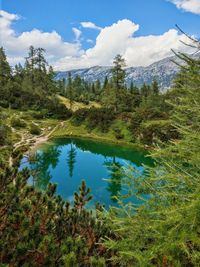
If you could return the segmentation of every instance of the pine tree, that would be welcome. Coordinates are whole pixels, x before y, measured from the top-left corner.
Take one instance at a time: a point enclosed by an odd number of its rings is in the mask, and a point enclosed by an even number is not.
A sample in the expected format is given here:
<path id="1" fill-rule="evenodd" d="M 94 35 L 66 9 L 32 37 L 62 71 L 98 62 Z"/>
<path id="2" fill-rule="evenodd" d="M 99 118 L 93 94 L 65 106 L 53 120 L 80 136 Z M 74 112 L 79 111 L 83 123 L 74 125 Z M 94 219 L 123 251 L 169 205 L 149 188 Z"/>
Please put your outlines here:
<path id="1" fill-rule="evenodd" d="M 70 101 L 70 108 L 72 111 L 73 101 L 73 88 L 72 81 L 71 72 L 68 73 L 67 88 L 67 95 Z"/>
<path id="2" fill-rule="evenodd" d="M 46 49 L 41 48 L 37 48 L 35 51 L 36 56 L 35 59 L 35 64 L 36 64 L 38 69 L 40 73 L 42 73 L 46 72 L 46 68 L 47 62 L 44 56 L 45 50 Z"/>
<path id="3" fill-rule="evenodd" d="M 151 91 L 149 86 L 144 83 L 140 90 L 141 94 L 141 96 L 145 99 L 150 95 Z"/>
<path id="4" fill-rule="evenodd" d="M 101 83 L 99 79 L 95 82 L 95 92 L 96 96 L 99 96 L 101 92 Z"/>
<path id="5" fill-rule="evenodd" d="M 0 101 L 1 105 L 5 106 L 6 108 L 8 105 L 8 103 L 10 95 L 10 89 L 11 73 L 11 69 L 7 60 L 3 47 L 1 47 L 0 50 Z"/>
<path id="6" fill-rule="evenodd" d="M 124 68 L 126 65 L 125 61 L 122 57 L 121 55 L 117 55 L 114 59 L 113 63 L 112 74 L 112 79 L 113 87 L 111 87 L 115 90 L 112 90 L 112 94 L 113 94 L 112 98 L 112 102 L 114 102 L 114 108 L 115 112 L 120 109 L 121 101 L 121 96 L 125 93 L 123 92 L 125 89 L 125 72 Z"/>
<path id="7" fill-rule="evenodd" d="M 103 87 L 102 89 L 105 91 L 108 85 L 108 77 L 106 76 L 104 80 Z"/>
<path id="8" fill-rule="evenodd" d="M 35 82 L 35 75 L 34 71 L 36 64 L 35 58 L 36 54 L 36 49 L 32 46 L 30 46 L 29 49 L 28 53 L 28 57 L 26 57 L 26 61 L 25 66 L 27 75 L 31 78 L 30 79 L 31 89 L 34 90 Z"/>
<path id="9" fill-rule="evenodd" d="M 132 81 L 130 87 L 130 92 L 132 96 L 132 104 L 133 108 L 139 107 L 140 104 L 142 99 L 141 100 L 141 96 L 139 88 L 138 88 L 135 86 L 134 85 Z"/>
<path id="10" fill-rule="evenodd" d="M 5 88 L 3 87 L 7 84 L 11 77 L 11 69 L 7 60 L 3 47 L 1 47 L 0 50 L 0 88 Z"/>
<path id="11" fill-rule="evenodd" d="M 121 90 L 119 89 L 124 89 L 125 81 L 125 72 L 124 68 L 126 65 L 125 61 L 122 57 L 121 55 L 117 55 L 114 59 L 113 63 L 112 74 L 113 83 L 116 90 L 117 91 Z"/>
<path id="12" fill-rule="evenodd" d="M 154 95 L 156 96 L 159 95 L 159 88 L 158 83 L 154 78 L 154 80 L 151 86 L 153 88 L 151 89 L 153 94 Z"/>

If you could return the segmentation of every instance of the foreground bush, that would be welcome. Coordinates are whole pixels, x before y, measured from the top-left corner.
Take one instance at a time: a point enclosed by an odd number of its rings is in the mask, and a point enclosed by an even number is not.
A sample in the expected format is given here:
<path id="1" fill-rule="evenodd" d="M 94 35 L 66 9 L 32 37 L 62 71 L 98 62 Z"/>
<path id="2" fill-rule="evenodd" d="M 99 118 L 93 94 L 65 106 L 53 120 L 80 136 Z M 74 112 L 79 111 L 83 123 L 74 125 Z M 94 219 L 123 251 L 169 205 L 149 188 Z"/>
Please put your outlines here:
<path id="1" fill-rule="evenodd" d="M 56 186 L 50 183 L 46 192 L 37 191 L 34 187 L 27 185 L 27 180 L 29 176 L 29 172 L 25 170 L 19 174 L 16 170 L 7 169 L 0 177 L 0 253 L 1 263 L 11 266 L 28 266 L 32 267 L 45 266 L 98 266 L 116 266 L 111 264 L 108 260 L 113 252 L 107 251 L 101 243 L 103 237 L 115 237 L 106 225 L 104 218 L 98 215 L 101 207 L 97 205 L 97 209 L 95 213 L 85 209 L 85 206 L 91 198 L 90 192 L 83 181 L 79 193 L 74 194 L 74 205 L 70 206 L 68 202 L 64 202 L 60 196 L 55 196 Z"/>

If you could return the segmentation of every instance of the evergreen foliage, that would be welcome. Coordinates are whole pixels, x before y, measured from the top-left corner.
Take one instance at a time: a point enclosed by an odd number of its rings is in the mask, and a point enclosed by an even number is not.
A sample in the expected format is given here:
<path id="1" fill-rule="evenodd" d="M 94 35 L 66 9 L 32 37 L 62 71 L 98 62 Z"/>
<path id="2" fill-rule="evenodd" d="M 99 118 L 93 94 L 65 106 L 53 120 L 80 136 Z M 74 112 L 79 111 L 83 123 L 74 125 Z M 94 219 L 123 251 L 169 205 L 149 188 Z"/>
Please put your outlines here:
<path id="1" fill-rule="evenodd" d="M 158 85 L 155 80 L 152 85 L 143 84 L 142 88 L 136 88 L 132 82 L 128 90 L 124 83 L 125 74 L 124 69 L 125 63 L 120 54 L 114 59 L 113 76 L 110 80 L 106 77 L 103 85 L 98 81 L 92 84 L 87 83 L 78 76 L 73 80 L 69 74 L 67 84 L 64 80 L 55 83 L 53 69 L 47 65 L 42 48 L 30 47 L 25 66 L 18 65 L 12 71 L 7 61 L 4 50 L 0 48 L 0 106 L 5 108 L 26 109 L 33 109 L 32 116 L 66 119 L 72 117 L 72 122 L 76 125 L 84 124 L 89 131 L 95 129 L 105 133 L 110 129 L 115 119 L 120 119 L 126 121 L 134 140 L 138 139 L 149 146 L 156 143 L 161 145 L 152 155 L 156 162 L 154 168 L 147 168 L 145 176 L 137 175 L 133 177 L 134 168 L 122 169 L 116 159 L 104 163 L 110 171 L 110 182 L 108 188 L 113 199 L 118 195 L 124 181 L 128 189 L 126 197 L 134 196 L 140 200 L 140 205 L 134 205 L 130 203 L 119 208 L 113 208 L 107 213 L 103 212 L 103 208 L 98 204 L 94 213 L 85 208 L 92 197 L 89 190 L 83 181 L 78 192 L 74 194 L 74 204 L 63 201 L 60 196 L 56 196 L 56 186 L 50 183 L 46 191 L 39 191 L 33 186 L 28 185 L 27 181 L 31 174 L 28 170 L 18 171 L 19 165 L 22 155 L 16 150 L 12 152 L 13 168 L 9 168 L 0 157 L 0 165 L 4 170 L 0 175 L 0 257 L 2 266 L 86 266 L 137 266 L 188 266 L 195 267 L 200 266 L 200 185 L 199 181 L 200 173 L 200 108 L 200 60 L 195 60 L 181 53 L 176 55 L 184 62 L 171 90 L 165 94 L 160 94 Z M 101 102 L 102 108 L 81 109 L 73 113 L 60 103 L 56 97 L 57 93 L 68 96 L 72 107 L 74 99 L 85 102 L 95 100 Z M 12 143 L 11 133 L 13 129 L 4 123 L 6 116 L 0 109 L 0 145 L 2 150 Z M 50 177 L 47 168 L 43 163 L 45 158 L 39 158 L 37 169 L 45 184 L 49 184 Z M 70 176 L 72 176 L 75 162 L 75 152 L 72 147 L 69 152 L 67 161 L 69 166 Z M 13 116 L 11 120 L 11 126 L 17 128 L 27 127 L 22 119 Z M 56 163 L 59 151 L 53 150 L 42 156 L 54 158 L 52 166 Z M 112 129 L 117 139 L 124 138 L 121 130 L 117 127 Z M 35 124 L 31 124 L 30 130 L 32 134 L 40 134 L 40 128 Z"/>
<path id="2" fill-rule="evenodd" d="M 48 67 L 48 64 L 44 56 L 45 50 L 41 48 L 35 49 L 32 45 L 29 49 L 28 56 L 26 57 L 25 66 L 23 67 L 19 64 L 15 66 L 13 72 L 7 61 L 5 53 L 2 47 L 0 51 L 0 106 L 5 107 L 9 107 L 15 109 L 27 110 L 30 109 L 38 110 L 45 109 L 46 111 L 45 116 L 53 116 L 59 118 L 67 118 L 71 116 L 70 111 L 68 111 L 64 105 L 59 102 L 56 98 L 56 94 L 59 88 L 59 84 L 54 81 L 54 73 L 52 67 Z"/>
<path id="3" fill-rule="evenodd" d="M 0 236 L 0 256 L 2 264 L 9 264 L 9 266 L 67 266 L 114 266 L 108 260 L 111 255 L 111 251 L 107 251 L 104 246 L 100 243 L 101 239 L 106 236 L 115 237 L 106 225 L 105 219 L 85 209 L 85 205 L 93 197 L 83 181 L 80 187 L 79 192 L 74 194 L 74 205 L 72 206 L 68 203 L 63 201 L 60 196 L 55 196 L 56 186 L 52 184 L 48 184 L 48 189 L 44 192 L 38 191 L 33 187 L 27 185 L 27 180 L 30 174 L 26 169 L 19 173 L 16 169 L 6 169 L 0 178 Z M 96 212 L 98 215 L 99 206 Z"/>
<path id="4" fill-rule="evenodd" d="M 133 177 L 131 168 L 122 173 L 126 177 L 126 183 L 129 187 L 128 196 L 133 195 L 141 199 L 141 194 L 150 196 L 146 199 L 143 199 L 143 204 L 139 206 L 130 204 L 120 209 L 113 209 L 109 218 L 112 229 L 118 233 L 120 238 L 116 241 L 110 239 L 106 241 L 107 247 L 118 250 L 117 257 L 113 256 L 113 262 L 119 263 L 123 266 L 192 266 L 196 267 L 200 265 L 200 238 L 199 234 L 200 224 L 200 200 L 199 196 L 200 192 L 200 185 L 199 181 L 200 173 L 199 169 L 200 163 L 200 127 L 200 67 L 199 60 L 190 60 L 188 56 L 182 54 L 178 55 L 187 63 L 182 69 L 177 78 L 180 82 L 180 78 L 183 74 L 185 79 L 181 79 L 181 83 L 176 81 L 174 87 L 170 93 L 173 112 L 171 115 L 171 119 L 180 136 L 180 141 L 174 141 L 153 153 L 153 157 L 157 162 L 156 166 L 147 170 L 148 174 L 144 177 Z M 177 97 L 173 98 L 174 93 Z"/>

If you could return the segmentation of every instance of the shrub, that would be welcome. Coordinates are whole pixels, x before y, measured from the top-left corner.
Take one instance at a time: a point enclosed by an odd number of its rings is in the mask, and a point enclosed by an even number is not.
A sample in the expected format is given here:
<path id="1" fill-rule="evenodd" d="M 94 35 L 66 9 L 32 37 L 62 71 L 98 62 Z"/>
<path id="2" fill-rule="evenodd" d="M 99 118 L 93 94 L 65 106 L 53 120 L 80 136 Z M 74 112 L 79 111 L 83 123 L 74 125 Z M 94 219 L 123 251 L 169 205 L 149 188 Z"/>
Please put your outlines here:
<path id="1" fill-rule="evenodd" d="M 39 120 L 45 118 L 45 114 L 48 112 L 45 110 L 41 110 L 43 111 L 33 111 L 32 110 L 31 115 L 34 119 L 38 119 Z"/>
<path id="2" fill-rule="evenodd" d="M 74 112 L 72 119 L 72 123 L 76 126 L 78 126 L 85 121 L 85 120 L 89 113 L 89 109 L 83 108 L 84 109 L 80 109 Z"/>
<path id="3" fill-rule="evenodd" d="M 141 137 L 141 141 L 146 144 L 151 144 L 159 140 L 163 142 L 166 142 L 170 140 L 171 139 L 176 139 L 178 138 L 178 134 L 174 127 L 172 125 L 170 120 L 158 120 L 156 121 L 149 121 L 142 124 L 140 128 Z"/>
<path id="4" fill-rule="evenodd" d="M 111 124 L 115 118 L 115 114 L 113 110 L 108 108 L 91 108 L 88 114 L 87 121 L 87 128 L 91 130 L 92 129 L 96 128 L 103 132 L 103 133 L 108 132 L 109 129 Z"/>
<path id="5" fill-rule="evenodd" d="M 116 139 L 123 139 L 124 138 L 124 134 L 122 134 L 121 129 L 120 129 L 117 127 L 116 127 L 112 130 L 114 130 L 114 132 Z"/>
<path id="6" fill-rule="evenodd" d="M 0 106 L 4 108 L 8 108 L 9 106 L 9 102 L 5 100 L 1 100 L 0 102 Z"/>
<path id="7" fill-rule="evenodd" d="M 15 117 L 14 116 L 11 120 L 11 126 L 15 128 L 25 128 L 26 126 L 26 122 L 25 121 L 20 119 L 21 118 Z"/>
<path id="8" fill-rule="evenodd" d="M 5 126 L 0 120 L 0 146 L 6 145 L 11 143 L 11 131 L 10 126 L 9 128 L 6 124 Z"/>
<path id="9" fill-rule="evenodd" d="M 53 99 L 53 100 L 51 99 L 48 104 L 47 109 L 48 111 L 46 115 L 49 117 L 51 117 L 59 119 L 67 119 L 71 117 L 72 116 L 72 112 L 67 108 L 66 107 L 64 104 L 60 103 L 58 99 Z"/>
<path id="10" fill-rule="evenodd" d="M 76 267 L 80 266 L 84 267 L 95 266 L 95 267 L 114 266 L 110 261 L 111 256 L 115 255 L 113 250 L 107 251 L 101 242 L 104 237 L 113 238 L 114 234 L 109 228 L 106 222 L 105 216 L 99 216 L 99 211 L 103 208 L 98 206 L 94 212 L 86 209 L 85 207 L 92 197 L 84 182 L 80 185 L 79 192 L 74 193 L 74 201 L 72 205 L 65 201 L 59 196 L 55 195 L 56 189 L 55 185 L 49 184 L 46 191 L 39 191 L 34 187 L 27 184 L 30 173 L 26 170 L 18 174 L 16 170 L 9 170 L 0 177 L 0 185 L 2 190 L 0 192 L 0 208 L 3 210 L 1 218 L 1 232 L 0 247 L 1 263 L 7 266 L 12 262 L 13 266 L 29 266 L 33 267 L 40 266 L 63 266 Z M 15 178 L 16 185 L 12 185 Z"/>
<path id="11" fill-rule="evenodd" d="M 32 123 L 30 127 L 30 133 L 34 135 L 38 135 L 41 134 L 41 130 L 38 125 L 37 125 L 33 123 Z"/>

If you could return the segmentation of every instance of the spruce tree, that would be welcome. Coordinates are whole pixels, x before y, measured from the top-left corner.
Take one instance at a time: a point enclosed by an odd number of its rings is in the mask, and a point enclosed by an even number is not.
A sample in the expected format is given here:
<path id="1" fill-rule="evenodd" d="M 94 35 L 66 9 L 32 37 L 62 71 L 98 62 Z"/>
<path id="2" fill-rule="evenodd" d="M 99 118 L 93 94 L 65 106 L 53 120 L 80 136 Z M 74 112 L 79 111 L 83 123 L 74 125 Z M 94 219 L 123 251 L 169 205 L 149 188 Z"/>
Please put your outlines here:
<path id="1" fill-rule="evenodd" d="M 72 111 L 73 101 L 73 96 L 74 98 L 73 93 L 73 86 L 72 81 L 71 72 L 68 73 L 67 86 L 67 95 L 69 99 L 70 103 L 70 108 Z"/>
<path id="2" fill-rule="evenodd" d="M 151 88 L 153 95 L 157 96 L 159 93 L 159 89 L 158 82 L 154 79 L 152 84 L 151 87 L 153 88 Z"/>
<path id="3" fill-rule="evenodd" d="M 3 47 L 1 47 L 0 50 L 0 101 L 1 105 L 7 107 L 9 104 L 10 90 L 11 74 L 11 67 L 10 67 L 5 54 Z"/>
<path id="4" fill-rule="evenodd" d="M 125 81 L 125 72 L 124 68 L 126 65 L 125 61 L 122 57 L 122 56 L 118 54 L 114 59 L 113 63 L 112 74 L 113 84 L 117 92 L 118 91 L 121 89 L 124 89 Z"/>
<path id="5" fill-rule="evenodd" d="M 3 47 L 1 47 L 0 50 L 0 88 L 4 88 L 6 84 L 7 84 L 11 77 L 11 67 L 10 67 L 5 54 Z"/>

